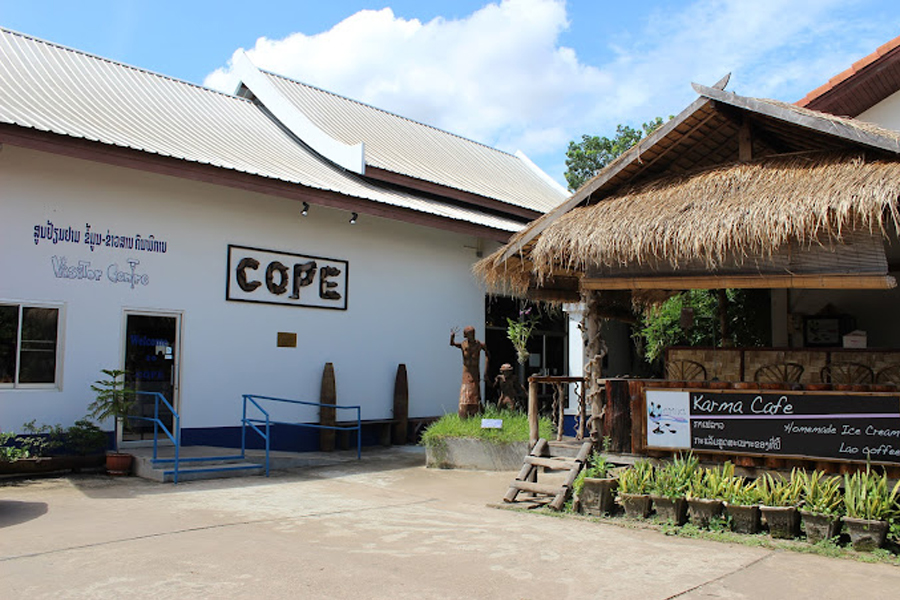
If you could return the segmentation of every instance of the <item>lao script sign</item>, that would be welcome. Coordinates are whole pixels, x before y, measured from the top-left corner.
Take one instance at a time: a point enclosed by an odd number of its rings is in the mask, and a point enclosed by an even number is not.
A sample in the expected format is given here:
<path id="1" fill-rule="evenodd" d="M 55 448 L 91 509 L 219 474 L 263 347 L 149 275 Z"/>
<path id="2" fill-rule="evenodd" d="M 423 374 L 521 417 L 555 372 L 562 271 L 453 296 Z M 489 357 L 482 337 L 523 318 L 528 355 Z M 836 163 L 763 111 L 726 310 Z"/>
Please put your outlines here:
<path id="1" fill-rule="evenodd" d="M 647 447 L 654 448 L 703 450 L 737 454 L 779 455 L 831 459 L 900 463 L 900 395 L 887 393 L 854 394 L 846 392 L 834 392 L 715 390 L 646 390 Z"/>
<path id="2" fill-rule="evenodd" d="M 347 309 L 347 293 L 348 261 L 267 250 L 233 245 L 228 245 L 228 275 L 225 299 L 232 301 L 251 302 L 343 310 Z"/>

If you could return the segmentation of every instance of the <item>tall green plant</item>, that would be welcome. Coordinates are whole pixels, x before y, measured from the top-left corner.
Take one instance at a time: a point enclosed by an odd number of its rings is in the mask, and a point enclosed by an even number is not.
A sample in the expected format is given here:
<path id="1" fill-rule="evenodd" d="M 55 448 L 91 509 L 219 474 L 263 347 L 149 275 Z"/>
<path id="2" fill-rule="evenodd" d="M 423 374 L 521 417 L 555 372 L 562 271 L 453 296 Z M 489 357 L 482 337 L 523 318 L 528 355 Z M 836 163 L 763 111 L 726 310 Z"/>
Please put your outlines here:
<path id="1" fill-rule="evenodd" d="M 879 476 L 871 471 L 870 464 L 865 470 L 850 475 L 844 474 L 844 501 L 848 517 L 870 520 L 889 520 L 897 515 L 898 509 L 897 503 L 900 496 L 900 481 L 891 488 L 889 485 L 887 476 L 884 472 Z"/>
<path id="2" fill-rule="evenodd" d="M 769 472 L 757 480 L 762 505 L 778 507 L 796 507 L 801 503 L 803 492 L 803 483 L 800 475 L 801 470 L 793 469 L 789 478 L 776 478 Z"/>
<path id="3" fill-rule="evenodd" d="M 619 476 L 619 492 L 629 494 L 648 494 L 650 492 L 654 477 L 654 468 L 650 462 L 643 459 L 635 462 L 633 466 L 622 472 Z"/>
<path id="4" fill-rule="evenodd" d="M 696 499 L 719 500 L 724 500 L 734 479 L 734 466 L 731 462 L 727 462 L 720 466 L 697 471 L 692 478 L 688 492 L 688 497 Z"/>
<path id="5" fill-rule="evenodd" d="M 803 509 L 813 513 L 823 515 L 840 515 L 844 509 L 844 497 L 841 487 L 842 482 L 841 478 L 836 476 L 828 477 L 822 472 L 817 470 L 811 472 L 799 471 L 798 476 L 802 484 L 802 493 Z"/>
<path id="6" fill-rule="evenodd" d="M 656 469 L 651 489 L 651 493 L 670 499 L 680 498 L 686 495 L 691 481 L 699 467 L 699 460 L 691 454 L 676 456 L 672 461 L 661 467 Z"/>
<path id="7" fill-rule="evenodd" d="M 115 369 L 103 369 L 102 373 L 109 378 L 95 381 L 90 387 L 96 394 L 95 399 L 88 407 L 88 415 L 101 422 L 110 418 L 123 419 L 128 415 L 135 402 L 135 390 L 125 387 L 125 380 L 126 371 Z M 113 435 L 114 450 L 118 452 L 118 443 L 117 436 Z"/>

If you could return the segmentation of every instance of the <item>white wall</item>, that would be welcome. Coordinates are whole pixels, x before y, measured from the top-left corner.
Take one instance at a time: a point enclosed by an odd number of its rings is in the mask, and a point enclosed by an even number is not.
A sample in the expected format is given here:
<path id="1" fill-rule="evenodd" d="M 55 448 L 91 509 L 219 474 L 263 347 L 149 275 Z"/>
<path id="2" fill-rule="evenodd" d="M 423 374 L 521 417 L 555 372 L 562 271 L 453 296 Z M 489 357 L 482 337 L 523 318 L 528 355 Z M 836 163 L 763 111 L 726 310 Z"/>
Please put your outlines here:
<path id="1" fill-rule="evenodd" d="M 876 124 L 889 129 L 900 130 L 900 91 L 897 91 L 880 102 L 859 115 L 857 118 L 864 121 Z"/>
<path id="2" fill-rule="evenodd" d="M 0 156 L 0 299 L 64 303 L 63 375 L 60 390 L 0 390 L 0 430 L 18 429 L 27 420 L 67 425 L 84 415 L 92 396 L 89 387 L 101 369 L 121 365 L 125 309 L 162 309 L 183 312 L 181 412 L 184 427 L 238 426 L 241 394 L 252 393 L 317 401 L 322 369 L 328 360 L 336 365 L 338 404 L 362 404 L 364 418 L 383 418 L 391 415 L 394 377 L 398 363 L 406 363 L 410 381 L 410 416 L 429 416 L 456 411 L 461 373 L 460 351 L 448 345 L 449 329 L 474 323 L 483 335 L 483 293 L 470 272 L 477 244 L 471 237 L 361 215 L 357 225 L 348 224 L 349 213 L 313 205 L 307 218 L 300 218 L 298 202 L 6 146 Z M 227 302 L 225 298 L 227 244 L 349 260 L 348 311 Z M 47 223 L 84 231 L 86 222 L 96 231 L 156 237 L 167 242 L 167 253 L 157 254 L 67 243 L 33 242 L 34 226 Z M 138 271 L 148 274 L 150 284 L 133 289 L 124 284 L 55 278 L 51 257 L 65 256 L 71 265 L 85 259 L 101 270 L 132 257 L 140 259 Z M 297 332 L 298 348 L 276 348 L 276 332 Z M 313 408 L 294 415 L 297 420 L 315 420 L 317 412 Z"/>

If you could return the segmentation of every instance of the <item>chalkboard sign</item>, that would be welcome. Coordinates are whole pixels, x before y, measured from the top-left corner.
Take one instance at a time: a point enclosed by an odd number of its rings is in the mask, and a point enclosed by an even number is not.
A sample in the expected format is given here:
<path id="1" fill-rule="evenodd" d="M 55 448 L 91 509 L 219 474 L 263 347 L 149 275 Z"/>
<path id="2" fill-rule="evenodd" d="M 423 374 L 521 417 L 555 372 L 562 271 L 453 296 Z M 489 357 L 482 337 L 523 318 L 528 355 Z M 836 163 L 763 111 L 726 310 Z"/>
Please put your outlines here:
<path id="1" fill-rule="evenodd" d="M 648 390 L 646 394 L 647 447 L 652 448 L 705 450 L 733 454 L 773 455 L 861 461 L 900 463 L 900 395 L 879 393 L 865 394 L 756 390 Z"/>

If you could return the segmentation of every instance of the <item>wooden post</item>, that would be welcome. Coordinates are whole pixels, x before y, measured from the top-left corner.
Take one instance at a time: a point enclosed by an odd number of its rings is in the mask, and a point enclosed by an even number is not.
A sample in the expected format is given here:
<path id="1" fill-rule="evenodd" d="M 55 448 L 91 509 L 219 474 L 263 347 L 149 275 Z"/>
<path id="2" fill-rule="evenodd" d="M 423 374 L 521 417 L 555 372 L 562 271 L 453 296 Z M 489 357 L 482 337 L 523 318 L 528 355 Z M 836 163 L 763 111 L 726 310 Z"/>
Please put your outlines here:
<path id="1" fill-rule="evenodd" d="M 532 377 L 529 377 L 528 400 L 529 439 L 529 449 L 533 448 L 539 439 L 539 420 L 538 389 L 539 384 L 534 381 Z"/>
<path id="2" fill-rule="evenodd" d="M 393 404 L 393 417 L 394 421 L 393 425 L 392 440 L 393 444 L 398 445 L 406 444 L 407 440 L 408 420 L 408 408 L 409 404 L 407 370 L 405 364 L 399 364 L 398 367 L 395 380 Z"/>
<path id="3" fill-rule="evenodd" d="M 320 398 L 319 403 L 336 405 L 336 389 L 334 367 L 332 363 L 328 362 L 324 367 L 321 384 Z M 335 450 L 335 429 L 320 429 L 320 450 L 327 452 Z M 323 406 L 320 409 L 320 425 L 334 427 L 336 422 L 336 409 Z"/>
<path id="4" fill-rule="evenodd" d="M 614 452 L 632 452 L 632 414 L 631 397 L 629 387 L 629 380 L 621 379 L 606 379 L 606 393 L 607 401 L 605 417 L 604 430 L 609 438 L 609 448 Z"/>

